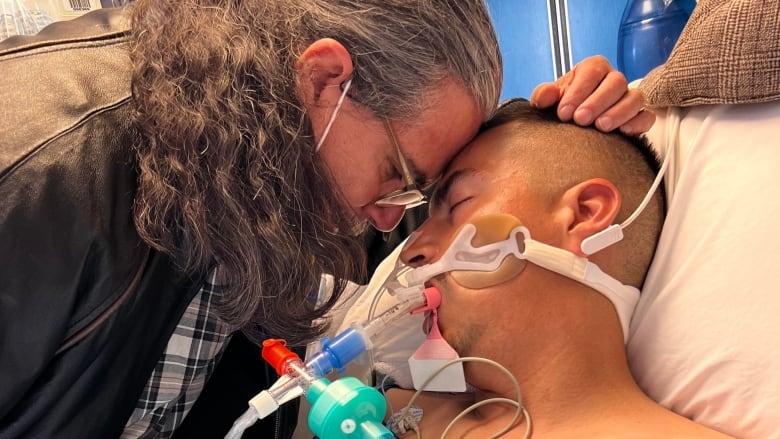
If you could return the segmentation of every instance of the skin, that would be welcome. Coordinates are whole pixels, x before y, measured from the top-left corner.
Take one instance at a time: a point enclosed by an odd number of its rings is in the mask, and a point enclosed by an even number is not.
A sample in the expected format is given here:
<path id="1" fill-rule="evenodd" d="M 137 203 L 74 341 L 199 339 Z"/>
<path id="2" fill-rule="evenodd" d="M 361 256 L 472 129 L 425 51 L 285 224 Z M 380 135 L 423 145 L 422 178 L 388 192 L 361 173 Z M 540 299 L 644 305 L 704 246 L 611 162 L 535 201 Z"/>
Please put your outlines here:
<path id="1" fill-rule="evenodd" d="M 726 437 L 670 412 L 646 397 L 634 382 L 627 367 L 621 329 L 614 307 L 604 296 L 589 287 L 530 263 L 519 275 L 500 284 L 480 289 L 463 288 L 445 274 L 430 280 L 443 294 L 439 312 L 440 332 L 460 355 L 493 359 L 508 368 L 521 385 L 524 405 L 532 416 L 534 437 L 556 438 L 593 437 L 659 437 L 721 438 Z M 545 145 L 552 140 L 527 133 L 519 123 L 499 126 L 481 135 L 450 164 L 431 204 L 430 217 L 408 241 L 400 256 L 408 265 L 419 266 L 437 261 L 462 225 L 489 214 L 503 213 L 512 215 L 527 227 L 534 239 L 578 254 L 581 241 L 615 219 L 621 203 L 616 187 L 601 177 L 580 182 L 555 195 L 542 196 L 524 176 L 522 150 L 504 150 L 508 142 L 536 142 Z M 438 437 L 453 418 L 472 403 L 494 397 L 516 398 L 515 390 L 505 376 L 489 366 L 469 362 L 463 366 L 467 381 L 478 390 L 469 396 L 427 393 L 415 402 L 423 408 L 422 437 Z M 509 423 L 515 410 L 504 404 L 488 404 L 457 422 L 448 437 L 484 438 L 493 435 Z M 405 406 L 413 392 L 393 389 L 386 395 L 393 411 Z M 616 257 L 605 251 L 590 258 L 608 272 Z M 526 424 L 516 426 L 509 437 L 522 437 Z M 402 437 L 415 437 L 414 432 Z"/>
<path id="2" fill-rule="evenodd" d="M 474 145 L 468 148 L 453 161 L 431 203 L 430 218 L 413 234 L 400 257 L 415 267 L 433 262 L 443 254 L 462 225 L 482 216 L 498 212 L 511 214 L 531 231 L 531 236 L 536 240 L 576 252 L 575 238 L 568 236 L 568 227 L 575 222 L 576 211 L 541 198 L 525 183 L 522 175 L 523 161 L 519 155 L 503 154 L 494 146 L 510 133 L 508 126 L 502 126 L 490 131 L 476 140 Z M 510 287 L 519 291 L 533 291 L 544 290 L 543 285 L 550 280 L 550 272 L 529 263 L 520 275 L 504 283 L 481 289 L 466 289 L 450 281 L 450 276 L 445 274 L 432 281 L 443 293 L 443 302 L 439 309 L 439 321 L 442 334 L 456 350 L 464 354 L 501 354 L 476 349 L 477 345 L 500 346 L 495 336 L 506 331 L 496 330 L 493 323 L 512 319 L 502 318 L 511 314 L 522 320 L 536 321 L 535 312 L 542 308 L 530 306 L 527 302 L 522 306 L 494 306 L 486 298 L 503 293 Z M 610 200 L 616 210 L 619 205 L 619 198 Z M 544 293 L 537 298 L 549 302 Z M 462 309 L 471 309 L 474 313 L 461 313 Z M 453 182 L 445 192 L 447 181 Z M 496 312 L 501 318 L 490 318 Z M 516 305 L 523 300 L 517 300 L 510 305 Z"/>
<path id="3" fill-rule="evenodd" d="M 357 219 L 367 220 L 379 230 L 392 230 L 404 212 L 404 207 L 378 207 L 374 203 L 380 196 L 405 187 L 395 150 L 379 119 L 370 116 L 365 109 L 347 99 L 343 105 L 320 152 L 320 156 L 329 169 Z M 474 101 L 462 86 L 451 81 L 435 90 L 435 99 L 448 102 L 464 110 L 451 115 L 447 106 L 438 105 L 423 114 L 413 125 L 402 121 L 391 121 L 402 152 L 416 181 L 430 181 L 441 173 L 445 165 L 457 152 L 462 144 L 466 143 L 475 135 L 482 120 L 482 115 Z"/>
<path id="4" fill-rule="evenodd" d="M 403 207 L 377 207 L 372 203 L 382 196 L 404 186 L 395 153 L 380 120 L 347 97 L 320 151 L 323 161 L 331 171 L 336 184 L 355 218 L 356 223 L 369 222 L 379 230 L 391 230 L 405 212 Z M 478 107 L 465 87 L 451 79 L 443 81 L 430 96 L 429 110 L 412 121 L 392 120 L 402 150 L 410 164 L 416 180 L 425 181 L 436 177 L 457 152 L 475 135 L 487 111 Z M 600 115 L 596 125 L 608 130 L 616 126 L 644 131 L 650 128 L 655 118 L 648 112 L 640 112 L 642 98 L 638 91 L 627 91 L 625 79 L 613 70 L 603 57 L 595 57 L 583 62 L 556 83 L 542 85 L 532 96 L 532 101 L 538 106 L 548 106 L 560 101 L 562 108 L 575 108 L 574 120 L 585 125 L 593 123 L 593 115 Z M 311 120 L 316 140 L 321 136 L 341 94 L 341 86 L 355 71 L 349 53 L 338 41 L 323 38 L 311 44 L 299 58 L 296 65 L 298 94 Z M 572 117 L 567 110 L 560 115 L 567 121 Z"/>
<path id="5" fill-rule="evenodd" d="M 655 114 L 650 111 L 643 111 L 644 101 L 641 92 L 637 89 L 627 90 L 627 83 L 625 78 L 620 72 L 613 70 L 606 58 L 597 55 L 586 59 L 579 63 L 571 70 L 554 82 L 541 84 L 533 91 L 529 100 L 536 108 L 547 108 L 559 102 L 557 114 L 562 121 L 572 121 L 581 126 L 589 126 L 592 122 L 598 130 L 607 132 L 616 128 L 627 134 L 636 134 L 646 132 L 655 121 Z"/>

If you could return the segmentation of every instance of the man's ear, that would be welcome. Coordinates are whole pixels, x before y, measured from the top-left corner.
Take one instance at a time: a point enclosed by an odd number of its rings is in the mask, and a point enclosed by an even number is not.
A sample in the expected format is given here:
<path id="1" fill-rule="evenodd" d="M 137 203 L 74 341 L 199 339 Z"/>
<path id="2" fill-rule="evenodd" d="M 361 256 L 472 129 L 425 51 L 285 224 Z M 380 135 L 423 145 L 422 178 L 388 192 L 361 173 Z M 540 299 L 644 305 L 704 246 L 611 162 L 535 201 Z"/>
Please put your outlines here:
<path id="1" fill-rule="evenodd" d="M 564 243 L 565 248 L 581 256 L 587 255 L 583 250 L 582 245 L 583 241 L 613 225 L 621 206 L 621 197 L 616 187 L 609 181 L 602 178 L 595 178 L 580 183 L 565 191 L 560 201 L 560 218 L 563 218 L 566 227 Z"/>
<path id="2" fill-rule="evenodd" d="M 354 70 L 350 54 L 342 44 L 335 40 L 329 38 L 325 38 L 316 41 L 309 45 L 296 62 L 298 93 L 304 101 L 317 102 L 328 86 L 339 85 L 351 77 Z M 336 99 L 341 94 L 341 90 L 335 86 Z"/>

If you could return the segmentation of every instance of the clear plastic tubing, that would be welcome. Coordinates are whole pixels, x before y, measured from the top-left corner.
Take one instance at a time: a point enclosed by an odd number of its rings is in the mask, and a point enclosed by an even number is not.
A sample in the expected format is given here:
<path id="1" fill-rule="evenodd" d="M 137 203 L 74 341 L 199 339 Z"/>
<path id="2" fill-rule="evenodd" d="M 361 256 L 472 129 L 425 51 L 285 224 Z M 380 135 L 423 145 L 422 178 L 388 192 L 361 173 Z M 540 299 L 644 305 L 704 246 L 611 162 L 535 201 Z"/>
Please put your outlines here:
<path id="1" fill-rule="evenodd" d="M 371 340 L 391 323 L 419 307 L 425 305 L 425 296 L 420 293 L 420 296 L 394 305 L 379 315 L 365 323 L 353 323 L 351 327 L 343 331 L 332 339 L 324 338 L 321 343 L 321 352 L 317 354 L 307 362 L 307 368 L 313 371 L 315 375 L 324 376 L 333 370 L 341 369 L 365 351 L 372 348 Z"/>
<path id="2" fill-rule="evenodd" d="M 281 376 L 274 385 L 255 396 L 250 402 L 248 410 L 237 419 L 224 439 L 239 439 L 245 429 L 272 413 L 281 405 L 304 394 L 312 382 L 337 369 L 341 369 L 362 353 L 372 348 L 371 340 L 391 323 L 416 309 L 426 305 L 434 307 L 438 306 L 439 298 L 438 291 L 433 292 L 429 289 L 389 308 L 379 315 L 362 324 L 356 322 L 349 328 L 343 331 L 332 339 L 325 338 L 321 339 L 321 351 L 313 357 L 304 365 L 298 356 L 285 347 L 286 343 L 282 340 L 271 339 L 263 342 L 263 356 L 277 371 Z"/>

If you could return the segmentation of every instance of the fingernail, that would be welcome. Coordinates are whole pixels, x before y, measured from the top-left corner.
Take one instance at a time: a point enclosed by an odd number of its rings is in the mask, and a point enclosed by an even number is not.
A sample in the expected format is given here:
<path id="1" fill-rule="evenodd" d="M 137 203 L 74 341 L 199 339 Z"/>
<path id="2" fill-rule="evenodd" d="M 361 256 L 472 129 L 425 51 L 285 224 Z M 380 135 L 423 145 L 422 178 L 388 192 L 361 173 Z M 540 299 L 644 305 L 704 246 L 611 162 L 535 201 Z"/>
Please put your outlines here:
<path id="1" fill-rule="evenodd" d="M 628 135 L 633 135 L 634 133 L 633 127 L 625 124 L 620 127 L 620 130 L 623 134 Z"/>
<path id="2" fill-rule="evenodd" d="M 596 120 L 596 124 L 598 129 L 605 132 L 610 131 L 613 129 L 612 122 L 611 118 L 606 116 L 600 118 Z"/>
<path id="3" fill-rule="evenodd" d="M 576 122 L 581 125 L 590 125 L 593 121 L 593 115 L 591 111 L 587 109 L 581 109 L 577 110 L 574 116 Z"/>
<path id="4" fill-rule="evenodd" d="M 574 110 L 574 106 L 572 105 L 567 105 L 559 109 L 559 116 L 562 120 L 566 121 L 571 119 L 572 118 L 572 114 Z"/>

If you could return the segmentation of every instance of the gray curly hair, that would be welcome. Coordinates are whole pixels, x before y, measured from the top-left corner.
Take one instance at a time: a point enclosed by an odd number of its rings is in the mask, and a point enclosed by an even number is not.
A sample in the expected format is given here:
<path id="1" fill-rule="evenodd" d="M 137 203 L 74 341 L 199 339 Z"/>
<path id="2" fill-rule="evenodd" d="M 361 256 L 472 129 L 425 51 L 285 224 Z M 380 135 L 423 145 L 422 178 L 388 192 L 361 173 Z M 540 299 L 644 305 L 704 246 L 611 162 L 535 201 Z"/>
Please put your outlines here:
<path id="1" fill-rule="evenodd" d="M 314 151 L 313 134 L 295 89 L 295 61 L 308 45 L 325 36 L 339 41 L 351 54 L 355 69 L 350 95 L 378 116 L 410 120 L 425 110 L 425 98 L 443 78 L 454 78 L 469 90 L 488 118 L 495 108 L 501 88 L 501 60 L 494 30 L 482 0 L 141 0 L 134 6 L 131 45 L 135 123 L 143 137 L 136 147 L 141 169 L 134 214 L 137 231 L 152 247 L 169 254 L 188 272 L 203 272 L 217 260 L 226 285 L 219 308 L 220 316 L 256 341 L 263 336 L 284 336 L 291 343 L 302 343 L 320 334 L 325 326 L 311 324 L 335 304 L 347 280 L 364 280 L 363 244 L 356 237 L 332 232 L 351 230 L 352 224 L 343 200 Z M 326 303 L 316 307 L 309 298 L 324 272 L 337 278 L 337 290 Z"/>

